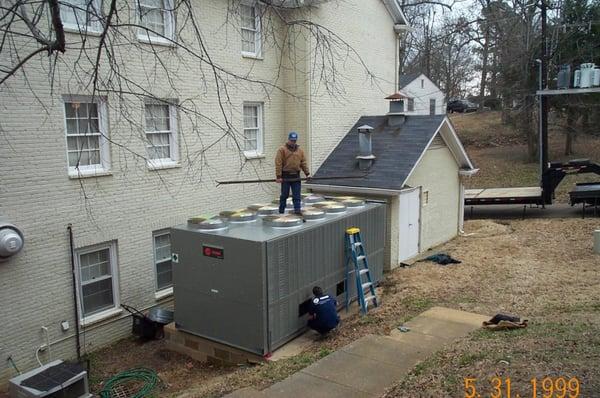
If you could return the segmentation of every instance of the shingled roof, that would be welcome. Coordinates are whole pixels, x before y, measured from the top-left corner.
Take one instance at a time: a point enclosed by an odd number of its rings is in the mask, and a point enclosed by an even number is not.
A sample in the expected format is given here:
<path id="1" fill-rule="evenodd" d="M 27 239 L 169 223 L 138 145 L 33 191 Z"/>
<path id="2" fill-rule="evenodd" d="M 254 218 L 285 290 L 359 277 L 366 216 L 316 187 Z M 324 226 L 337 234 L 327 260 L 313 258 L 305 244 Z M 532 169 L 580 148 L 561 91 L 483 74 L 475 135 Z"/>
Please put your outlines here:
<path id="1" fill-rule="evenodd" d="M 359 150 L 358 127 L 366 124 L 374 128 L 372 135 L 372 153 L 377 157 L 364 178 L 331 180 L 313 180 L 306 186 L 332 186 L 367 188 L 373 188 L 385 190 L 398 191 L 402 189 L 411 172 L 432 140 L 435 135 L 444 123 L 448 123 L 451 130 L 451 125 L 444 115 L 408 115 L 401 126 L 390 126 L 388 122 L 389 115 L 381 116 L 365 116 L 360 118 L 332 152 L 317 171 L 314 177 L 324 177 L 338 175 L 363 175 L 363 171 L 359 170 L 357 157 Z M 461 168 L 474 169 L 457 137 L 454 137 L 453 147 L 461 151 L 459 164 Z"/>
<path id="2" fill-rule="evenodd" d="M 399 79 L 399 89 L 401 89 L 405 87 L 420 76 L 423 73 L 419 72 L 414 72 L 416 73 L 405 74 L 400 76 Z"/>

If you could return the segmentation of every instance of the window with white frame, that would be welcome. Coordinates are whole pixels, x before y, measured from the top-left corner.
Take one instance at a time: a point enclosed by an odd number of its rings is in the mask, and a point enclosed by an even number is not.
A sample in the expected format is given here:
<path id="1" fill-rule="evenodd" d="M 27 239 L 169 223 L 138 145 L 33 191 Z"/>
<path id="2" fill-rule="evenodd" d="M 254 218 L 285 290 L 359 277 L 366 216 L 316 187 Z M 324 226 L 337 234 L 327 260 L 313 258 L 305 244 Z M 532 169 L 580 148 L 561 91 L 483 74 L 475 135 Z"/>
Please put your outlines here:
<path id="1" fill-rule="evenodd" d="M 100 32 L 102 26 L 100 20 L 101 19 L 100 14 L 101 10 L 99 0 L 61 0 L 60 5 L 60 13 L 64 28 L 68 30 L 83 31 L 96 32 Z"/>
<path id="2" fill-rule="evenodd" d="M 66 133 L 68 166 L 70 175 L 86 175 L 109 170 L 109 153 L 106 124 L 106 105 L 104 101 L 95 99 L 93 103 L 89 97 L 77 97 L 69 96 L 64 99 L 65 125 Z"/>
<path id="3" fill-rule="evenodd" d="M 139 20 L 138 39 L 147 41 L 168 43 L 174 39 L 175 27 L 175 20 L 172 0 L 136 0 L 137 4 L 137 12 Z"/>
<path id="4" fill-rule="evenodd" d="M 153 235 L 154 254 L 154 258 L 156 277 L 156 290 L 159 291 L 172 287 L 172 274 L 171 251 L 170 233 L 166 232 L 158 232 Z"/>
<path id="5" fill-rule="evenodd" d="M 414 111 L 414 105 L 415 103 L 414 98 L 410 98 L 408 99 L 408 103 L 407 110 L 410 111 Z"/>
<path id="6" fill-rule="evenodd" d="M 243 129 L 244 135 L 244 151 L 247 156 L 257 156 L 263 153 L 263 103 L 245 103 L 243 107 L 243 121 L 244 125 Z"/>
<path id="7" fill-rule="evenodd" d="M 76 258 L 78 269 L 79 299 L 84 320 L 87 317 L 101 313 L 108 310 L 119 308 L 116 255 L 116 246 L 114 242 L 76 250 Z"/>
<path id="8" fill-rule="evenodd" d="M 261 57 L 261 25 L 257 5 L 240 4 L 241 24 L 242 50 L 242 55 L 257 57 Z"/>
<path id="9" fill-rule="evenodd" d="M 178 161 L 176 110 L 174 106 L 162 103 L 145 103 L 145 132 L 147 141 L 148 165 L 158 167 L 162 165 L 174 163 Z"/>

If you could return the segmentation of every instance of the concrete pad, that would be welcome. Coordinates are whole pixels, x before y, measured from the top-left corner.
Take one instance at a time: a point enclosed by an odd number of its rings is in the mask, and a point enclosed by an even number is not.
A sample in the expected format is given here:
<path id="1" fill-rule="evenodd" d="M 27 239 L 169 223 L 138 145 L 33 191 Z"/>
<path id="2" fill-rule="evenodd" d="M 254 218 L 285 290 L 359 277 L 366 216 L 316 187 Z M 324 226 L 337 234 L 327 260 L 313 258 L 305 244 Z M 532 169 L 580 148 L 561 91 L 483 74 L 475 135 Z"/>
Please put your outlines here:
<path id="1" fill-rule="evenodd" d="M 324 379 L 334 383 L 341 384 L 359 391 L 375 395 L 379 395 L 383 394 L 386 388 L 396 381 L 406 373 L 410 367 L 406 366 L 405 367 L 393 366 L 383 362 L 360 356 L 347 353 L 343 351 L 338 351 L 322 359 L 316 363 L 306 368 L 300 372 Z"/>
<path id="2" fill-rule="evenodd" d="M 449 308 L 439 307 L 433 307 L 419 315 L 418 317 L 431 317 L 442 320 L 447 320 L 452 322 L 463 323 L 471 325 L 475 327 L 481 327 L 483 321 L 487 321 L 492 317 L 483 315 L 467 312 Z"/>
<path id="3" fill-rule="evenodd" d="M 343 385 L 305 373 L 299 372 L 263 391 L 262 397 L 275 398 L 302 398 L 306 397 L 315 398 L 364 398 L 369 396 L 369 394 L 359 391 L 353 389 Z"/>
<path id="4" fill-rule="evenodd" d="M 425 345 L 415 346 L 384 336 L 368 335 L 342 348 L 342 351 L 354 355 L 364 357 L 404 369 L 409 370 L 420 361 L 426 358 L 432 351 Z"/>
<path id="5" fill-rule="evenodd" d="M 311 331 L 307 331 L 297 337 L 276 350 L 275 350 L 271 356 L 268 360 L 271 361 L 277 361 L 283 359 L 292 357 L 299 354 L 312 345 L 315 341 L 316 335 Z"/>
<path id="6" fill-rule="evenodd" d="M 470 324 L 453 322 L 447 320 L 443 320 L 432 317 L 419 316 L 403 324 L 411 329 L 411 330 L 419 333 L 446 339 L 451 340 L 464 336 L 477 328 Z"/>

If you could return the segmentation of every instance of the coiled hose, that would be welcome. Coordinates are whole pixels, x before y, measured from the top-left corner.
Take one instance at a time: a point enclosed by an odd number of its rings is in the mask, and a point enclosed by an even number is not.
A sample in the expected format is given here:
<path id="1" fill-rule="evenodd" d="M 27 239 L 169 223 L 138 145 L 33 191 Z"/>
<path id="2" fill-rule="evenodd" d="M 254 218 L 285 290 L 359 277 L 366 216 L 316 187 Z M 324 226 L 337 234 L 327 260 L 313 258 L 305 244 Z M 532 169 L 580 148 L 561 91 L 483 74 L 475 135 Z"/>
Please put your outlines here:
<path id="1" fill-rule="evenodd" d="M 154 370 L 145 368 L 136 368 L 134 369 L 126 370 L 107 380 L 100 394 L 100 398 L 112 398 L 114 389 L 120 385 L 134 384 L 138 385 L 140 382 L 144 384 L 134 393 L 127 398 L 148 398 L 152 392 L 156 387 L 160 380 L 157 374 Z"/>

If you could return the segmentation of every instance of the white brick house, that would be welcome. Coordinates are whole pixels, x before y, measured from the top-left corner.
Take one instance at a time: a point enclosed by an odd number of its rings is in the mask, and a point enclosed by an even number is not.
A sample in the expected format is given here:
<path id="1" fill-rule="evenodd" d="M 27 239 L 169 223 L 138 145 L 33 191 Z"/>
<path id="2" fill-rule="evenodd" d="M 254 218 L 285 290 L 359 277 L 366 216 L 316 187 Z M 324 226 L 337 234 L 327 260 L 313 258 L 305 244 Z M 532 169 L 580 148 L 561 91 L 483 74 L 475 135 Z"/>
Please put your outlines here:
<path id="1" fill-rule="evenodd" d="M 107 92 L 93 97 L 74 73 L 78 52 L 67 50 L 55 68 L 51 68 L 42 53 L 25 66 L 27 80 L 20 73 L 12 77 L 0 91 L 0 214 L 24 232 L 25 246 L 19 254 L 0 264 L 0 318 L 3 322 L 0 337 L 0 356 L 12 358 L 21 370 L 37 366 L 36 351 L 48 341 L 51 347 L 39 353 L 40 361 L 75 357 L 77 337 L 85 353 L 129 335 L 132 320 L 120 307 L 121 302 L 144 310 L 156 305 L 169 305 L 171 293 L 169 227 L 184 222 L 189 216 L 235 208 L 243 204 L 273 199 L 277 187 L 257 185 L 214 187 L 217 179 L 272 177 L 275 152 L 290 129 L 300 131 L 300 143 L 306 150 L 312 169 L 316 169 L 360 115 L 386 112 L 382 94 L 392 92 L 397 85 L 396 58 L 399 32 L 405 21 L 395 0 L 357 0 L 321 2 L 315 7 L 281 11 L 290 15 L 296 12 L 330 30 L 351 45 L 376 79 L 369 78 L 362 63 L 349 59 L 339 69 L 339 92 L 343 92 L 343 100 L 332 97 L 321 80 L 322 70 L 315 70 L 315 45 L 309 35 L 297 34 L 292 46 L 281 49 L 267 38 L 253 3 L 243 3 L 236 23 L 227 23 L 229 3 L 221 0 L 193 0 L 209 53 L 216 64 L 238 75 L 275 83 L 285 90 L 271 89 L 249 82 L 238 85 L 221 110 L 215 85 L 198 70 L 197 58 L 177 47 L 135 29 L 123 30 L 124 39 L 137 43 L 126 54 L 132 85 L 138 84 L 165 102 Z M 152 2 L 140 3 L 139 11 L 154 16 L 147 21 L 173 39 L 190 35 L 173 13 L 153 13 Z M 229 139 L 220 139 L 222 133 L 212 120 L 220 120 L 225 113 L 239 132 L 242 151 Z M 68 43 L 75 45 L 81 39 L 75 14 L 63 13 Z M 179 104 L 202 110 L 204 119 L 181 115 Z M 90 20 L 87 37 L 91 44 L 98 40 L 99 26 Z M 0 362 L 0 381 L 16 374 L 6 361 Z M 76 281 L 73 286 L 69 232 L 72 230 Z M 158 52 L 164 64 L 155 65 L 152 52 Z M 177 71 L 177 79 L 169 82 L 166 71 Z M 82 325 L 79 337 L 75 333 L 75 324 Z M 34 45 L 23 38 L 23 48 Z M 282 27 L 273 28 L 275 38 Z"/>

